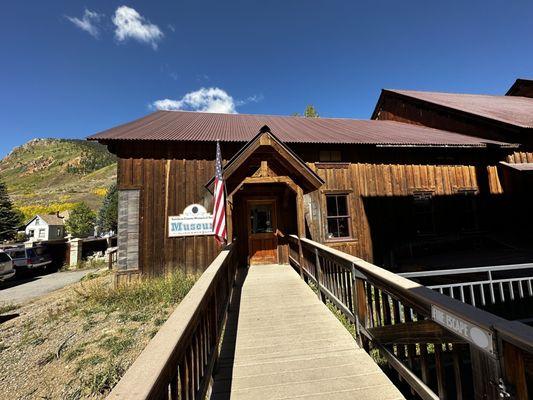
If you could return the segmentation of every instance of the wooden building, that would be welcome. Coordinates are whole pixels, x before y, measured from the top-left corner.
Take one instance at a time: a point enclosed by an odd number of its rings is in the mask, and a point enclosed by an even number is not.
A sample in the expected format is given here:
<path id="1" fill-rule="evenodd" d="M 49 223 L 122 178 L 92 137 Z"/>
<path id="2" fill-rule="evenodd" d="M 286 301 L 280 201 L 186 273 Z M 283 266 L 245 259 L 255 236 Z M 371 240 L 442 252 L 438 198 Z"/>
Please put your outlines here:
<path id="1" fill-rule="evenodd" d="M 422 126 L 415 121 L 391 121 L 251 115 L 214 114 L 176 111 L 159 111 L 134 121 L 89 137 L 106 145 L 118 157 L 119 215 L 119 273 L 158 275 L 179 267 L 191 273 L 202 271 L 213 259 L 220 249 L 211 235 L 170 237 L 169 232 L 169 217 L 181 215 L 187 206 L 197 204 L 212 211 L 211 185 L 214 172 L 215 145 L 218 138 L 226 163 L 223 173 L 227 182 L 229 238 L 237 238 L 242 259 L 251 263 L 287 262 L 288 253 L 286 235 L 296 233 L 368 260 L 395 269 L 399 259 L 411 256 L 429 245 L 446 243 L 481 232 L 498 231 L 511 211 L 505 199 L 500 163 L 520 150 L 519 145 L 499 135 L 497 139 Z"/>
<path id="2" fill-rule="evenodd" d="M 517 79 L 505 95 L 486 95 L 428 92 L 400 90 L 383 90 L 372 115 L 372 119 L 395 121 L 426 126 L 456 132 L 475 137 L 497 140 L 520 144 L 520 147 L 509 153 L 500 162 L 498 167 L 503 190 L 512 206 L 506 223 L 516 231 L 528 233 L 533 222 L 531 207 L 533 195 L 533 80 Z"/>

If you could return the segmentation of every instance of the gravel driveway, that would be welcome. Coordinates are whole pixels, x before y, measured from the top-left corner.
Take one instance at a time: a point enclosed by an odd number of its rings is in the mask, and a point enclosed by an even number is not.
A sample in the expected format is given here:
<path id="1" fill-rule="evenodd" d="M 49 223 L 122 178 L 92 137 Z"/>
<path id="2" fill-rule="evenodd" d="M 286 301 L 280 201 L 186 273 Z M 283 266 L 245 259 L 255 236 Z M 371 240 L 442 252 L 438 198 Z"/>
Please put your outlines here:
<path id="1" fill-rule="evenodd" d="M 95 270 L 83 270 L 81 271 L 71 271 L 59 272 L 43 275 L 30 276 L 19 281 L 11 281 L 0 283 L 0 304 L 19 303 L 38 297 L 79 281 L 83 276 Z"/>

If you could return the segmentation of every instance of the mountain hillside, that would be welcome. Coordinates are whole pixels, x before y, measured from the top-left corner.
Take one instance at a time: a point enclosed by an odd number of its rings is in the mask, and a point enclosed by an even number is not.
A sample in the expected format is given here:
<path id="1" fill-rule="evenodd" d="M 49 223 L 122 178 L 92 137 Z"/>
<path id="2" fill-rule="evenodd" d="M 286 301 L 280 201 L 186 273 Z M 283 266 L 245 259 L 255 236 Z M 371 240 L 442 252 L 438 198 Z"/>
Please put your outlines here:
<path id="1" fill-rule="evenodd" d="M 26 217 L 30 217 L 36 213 L 61 211 L 71 209 L 77 202 L 84 201 L 93 209 L 99 208 L 108 186 L 116 181 L 116 161 L 115 156 L 108 152 L 106 147 L 94 142 L 72 139 L 34 139 L 23 145 L 15 148 L 10 154 L 0 161 L 0 178 L 6 183 L 10 196 L 16 207 L 22 210 Z"/>

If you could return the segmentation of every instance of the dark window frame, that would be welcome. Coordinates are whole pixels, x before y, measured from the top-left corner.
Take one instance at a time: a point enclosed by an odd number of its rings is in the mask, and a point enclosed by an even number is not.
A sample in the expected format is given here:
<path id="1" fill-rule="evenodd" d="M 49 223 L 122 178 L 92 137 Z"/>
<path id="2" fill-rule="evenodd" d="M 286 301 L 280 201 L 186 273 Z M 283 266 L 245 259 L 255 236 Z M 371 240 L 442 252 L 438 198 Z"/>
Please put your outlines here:
<path id="1" fill-rule="evenodd" d="M 422 237 L 435 236 L 437 233 L 437 228 L 435 218 L 434 192 L 430 190 L 414 190 L 412 195 L 413 197 L 413 208 L 412 212 L 414 225 L 413 224 L 415 236 Z M 428 216 L 430 217 L 432 231 L 426 231 L 422 232 L 417 229 L 421 224 L 423 218 Z M 419 205 L 428 205 L 427 210 L 423 210 Z"/>
<path id="2" fill-rule="evenodd" d="M 352 217 L 351 212 L 350 191 L 332 191 L 324 193 L 325 225 L 325 242 L 336 242 L 351 241 L 355 240 L 353 232 Z M 347 221 L 348 236 L 335 236 L 329 237 L 329 221 L 335 219 L 338 221 L 340 219 L 346 219 Z M 338 198 L 341 197 L 345 198 L 346 204 L 346 214 L 329 215 L 328 206 L 328 197 L 336 197 L 336 203 L 337 213 L 339 208 L 338 202 Z M 337 233 L 340 233 L 339 227 L 337 227 Z"/>
<path id="3" fill-rule="evenodd" d="M 338 162 L 342 162 L 342 154 L 341 150 L 320 150 L 318 156 L 319 163 L 320 162 L 330 162 L 334 163 Z"/>

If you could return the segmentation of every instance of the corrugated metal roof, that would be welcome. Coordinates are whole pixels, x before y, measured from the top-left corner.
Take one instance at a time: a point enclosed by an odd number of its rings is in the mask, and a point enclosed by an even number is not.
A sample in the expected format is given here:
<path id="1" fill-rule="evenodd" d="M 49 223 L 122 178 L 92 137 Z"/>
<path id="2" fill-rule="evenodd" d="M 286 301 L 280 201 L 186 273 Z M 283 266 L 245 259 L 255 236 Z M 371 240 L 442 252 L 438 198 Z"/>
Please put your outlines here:
<path id="1" fill-rule="evenodd" d="M 391 121 L 362 120 L 335 118 L 308 118 L 302 117 L 242 114 L 223 114 L 181 111 L 158 111 L 139 119 L 90 136 L 88 140 L 134 140 L 179 141 L 214 141 L 219 140 L 223 142 L 246 142 L 253 138 L 265 124 L 282 141 L 288 143 L 331 143 L 393 145 L 447 146 L 484 146 L 488 143 L 505 146 L 508 144 L 426 127 Z"/>
<path id="2" fill-rule="evenodd" d="M 502 161 L 499 163 L 505 166 L 518 171 L 522 171 L 533 172 L 533 163 L 510 163 Z"/>
<path id="3" fill-rule="evenodd" d="M 533 128 L 533 99 L 531 98 L 516 96 L 505 96 L 449 93 L 416 91 L 404 90 L 390 90 L 388 89 L 383 92 L 391 92 L 410 97 L 420 100 L 472 114 L 524 128 Z"/>

